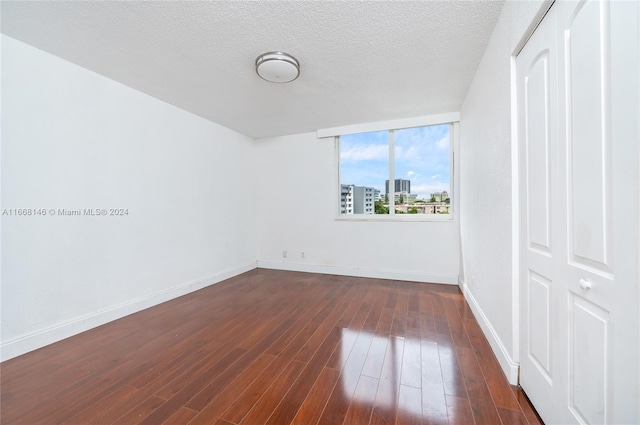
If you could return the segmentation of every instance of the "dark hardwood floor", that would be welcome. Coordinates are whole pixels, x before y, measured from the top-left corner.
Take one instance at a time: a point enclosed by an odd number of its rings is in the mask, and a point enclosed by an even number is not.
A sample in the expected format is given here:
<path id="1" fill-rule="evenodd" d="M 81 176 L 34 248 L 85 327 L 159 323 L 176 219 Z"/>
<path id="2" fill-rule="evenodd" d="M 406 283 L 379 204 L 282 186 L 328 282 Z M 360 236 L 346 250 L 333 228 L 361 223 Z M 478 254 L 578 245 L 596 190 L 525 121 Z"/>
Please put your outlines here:
<path id="1" fill-rule="evenodd" d="M 295 424 L 541 424 L 522 391 L 509 385 L 458 287 L 450 286 L 289 272 L 258 269 L 5 362 L 1 364 L 1 424 L 214 424 L 218 425 Z"/>

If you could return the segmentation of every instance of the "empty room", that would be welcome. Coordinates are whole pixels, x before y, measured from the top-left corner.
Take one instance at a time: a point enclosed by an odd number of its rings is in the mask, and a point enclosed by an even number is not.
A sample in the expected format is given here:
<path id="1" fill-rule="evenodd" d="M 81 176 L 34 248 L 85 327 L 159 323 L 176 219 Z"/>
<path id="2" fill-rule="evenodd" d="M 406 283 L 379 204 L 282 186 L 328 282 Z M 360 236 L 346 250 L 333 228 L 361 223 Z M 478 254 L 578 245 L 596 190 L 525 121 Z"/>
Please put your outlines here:
<path id="1" fill-rule="evenodd" d="M 1 164 L 0 221 L 0 423 L 5 424 L 211 424 L 215 425 L 304 424 L 638 424 L 640 413 L 640 1 L 467 0 L 416 1 L 0 1 L 0 6 Z"/>

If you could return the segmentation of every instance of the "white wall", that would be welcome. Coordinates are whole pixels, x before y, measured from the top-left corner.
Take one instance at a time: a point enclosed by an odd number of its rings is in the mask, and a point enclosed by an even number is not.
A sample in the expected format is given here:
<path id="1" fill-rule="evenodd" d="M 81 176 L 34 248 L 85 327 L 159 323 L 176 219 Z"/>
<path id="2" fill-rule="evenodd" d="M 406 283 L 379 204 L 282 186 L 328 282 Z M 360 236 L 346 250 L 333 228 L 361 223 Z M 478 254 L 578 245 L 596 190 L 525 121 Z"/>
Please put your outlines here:
<path id="1" fill-rule="evenodd" d="M 118 217 L 62 216 L 2 217 L 2 359 L 6 359 L 130 313 L 202 287 L 255 267 L 255 186 L 253 140 L 3 35 L 2 40 L 2 208 L 76 209 L 81 208 L 128 208 L 129 216 Z"/>
<path id="2" fill-rule="evenodd" d="M 543 6 L 543 1 L 536 0 L 517 2 L 507 1 L 467 94 L 461 110 L 460 158 L 461 178 L 461 246 L 465 267 L 463 289 L 505 372 L 513 384 L 517 379 L 518 345 L 517 304 L 513 302 L 517 295 L 517 281 L 513 278 L 515 269 L 513 254 L 512 184 L 511 71 L 511 57 L 517 45 Z"/>
<path id="3" fill-rule="evenodd" d="M 336 220 L 338 190 L 336 157 L 333 138 L 317 139 L 315 132 L 256 140 L 257 210 L 257 255 L 259 267 L 420 281 L 456 283 L 459 269 L 459 237 L 457 220 L 442 222 L 390 222 L 342 221 Z M 288 255 L 283 260 L 282 253 L 285 249 Z"/>

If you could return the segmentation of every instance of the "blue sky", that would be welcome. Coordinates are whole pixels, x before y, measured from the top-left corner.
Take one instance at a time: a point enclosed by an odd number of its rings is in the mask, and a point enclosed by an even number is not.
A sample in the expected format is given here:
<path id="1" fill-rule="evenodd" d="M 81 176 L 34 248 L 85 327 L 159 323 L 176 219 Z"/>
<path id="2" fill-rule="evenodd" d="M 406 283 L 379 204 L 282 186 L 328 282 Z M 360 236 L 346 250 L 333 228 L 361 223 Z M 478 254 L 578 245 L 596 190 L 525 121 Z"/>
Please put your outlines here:
<path id="1" fill-rule="evenodd" d="M 395 130 L 395 178 L 407 179 L 411 181 L 411 193 L 417 194 L 419 198 L 429 199 L 431 193 L 445 190 L 450 193 L 450 149 L 449 138 L 450 126 L 446 124 L 433 126 Z M 342 184 L 354 184 L 360 186 L 374 187 L 384 193 L 385 180 L 389 178 L 389 166 L 388 131 L 373 132 L 340 136 L 340 179 Z"/>

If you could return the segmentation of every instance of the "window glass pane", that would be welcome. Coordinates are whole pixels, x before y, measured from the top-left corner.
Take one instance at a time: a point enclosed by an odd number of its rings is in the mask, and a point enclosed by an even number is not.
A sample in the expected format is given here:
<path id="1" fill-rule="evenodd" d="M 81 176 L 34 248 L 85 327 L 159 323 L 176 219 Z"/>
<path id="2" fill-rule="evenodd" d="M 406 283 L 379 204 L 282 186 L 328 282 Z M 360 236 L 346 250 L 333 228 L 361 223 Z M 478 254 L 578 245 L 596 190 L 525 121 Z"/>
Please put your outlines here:
<path id="1" fill-rule="evenodd" d="M 450 124 L 395 130 L 394 146 L 395 166 L 395 214 L 450 214 L 450 196 L 451 192 L 450 171 Z"/>
<path id="2" fill-rule="evenodd" d="M 384 186 L 389 177 L 389 154 L 388 131 L 378 131 L 340 136 L 339 140 L 340 158 L 340 204 L 341 214 L 388 214 L 388 205 L 385 206 L 384 197 Z"/>

